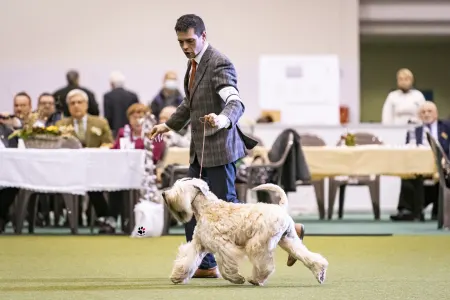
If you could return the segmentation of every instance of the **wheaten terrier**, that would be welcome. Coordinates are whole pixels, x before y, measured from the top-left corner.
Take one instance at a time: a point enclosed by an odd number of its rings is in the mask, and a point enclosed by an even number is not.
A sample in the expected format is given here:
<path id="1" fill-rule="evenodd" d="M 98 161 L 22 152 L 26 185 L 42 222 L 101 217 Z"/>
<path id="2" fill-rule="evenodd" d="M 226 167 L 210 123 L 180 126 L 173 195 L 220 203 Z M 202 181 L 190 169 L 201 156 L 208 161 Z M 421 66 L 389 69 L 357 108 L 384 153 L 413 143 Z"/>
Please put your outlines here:
<path id="1" fill-rule="evenodd" d="M 219 199 L 210 191 L 206 182 L 200 179 L 185 178 L 177 181 L 174 186 L 162 193 L 165 202 L 175 218 L 184 223 L 189 222 L 194 215 L 197 222 L 192 242 L 181 245 L 170 278 L 173 283 L 186 283 L 193 275 L 207 253 L 213 253 L 216 259 L 222 277 L 235 284 L 243 284 L 246 280 L 239 272 L 238 263 L 243 258 L 248 257 L 253 266 L 252 276 L 247 279 L 250 284 L 262 286 L 274 270 L 274 251 L 278 245 L 310 269 L 319 283 L 324 283 L 328 262 L 323 256 L 309 251 L 296 234 L 294 221 L 287 212 L 287 196 L 281 188 L 272 184 L 265 184 L 258 186 L 253 190 L 267 190 L 277 192 L 280 197 L 279 205 L 262 203 L 252 204 L 239 204 L 229 203 Z"/>

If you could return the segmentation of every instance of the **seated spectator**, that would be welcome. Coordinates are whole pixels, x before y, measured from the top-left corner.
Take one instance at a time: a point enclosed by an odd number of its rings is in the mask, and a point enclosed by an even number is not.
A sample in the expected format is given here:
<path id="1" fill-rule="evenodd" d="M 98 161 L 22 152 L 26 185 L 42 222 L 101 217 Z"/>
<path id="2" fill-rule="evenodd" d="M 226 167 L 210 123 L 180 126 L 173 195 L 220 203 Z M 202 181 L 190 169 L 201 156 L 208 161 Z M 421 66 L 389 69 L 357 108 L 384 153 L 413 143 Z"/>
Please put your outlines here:
<path id="1" fill-rule="evenodd" d="M 167 147 L 190 147 L 191 137 L 191 132 L 187 127 L 186 133 L 183 135 L 177 132 L 173 131 L 172 130 L 165 134 L 164 135 L 164 141 Z M 168 106 L 164 108 L 163 109 L 159 116 L 159 123 L 165 123 L 171 116 L 176 110 L 176 106 Z M 185 126 L 188 127 L 190 126 Z"/>
<path id="2" fill-rule="evenodd" d="M 93 116 L 88 114 L 88 105 L 89 97 L 83 90 L 75 89 L 68 92 L 66 100 L 71 117 L 65 118 L 57 122 L 56 127 L 73 125 L 75 130 L 74 134 L 80 141 L 84 147 L 95 148 L 105 147 L 109 148 L 112 146 L 113 140 L 108 122 L 103 117 Z M 106 201 L 102 192 L 88 192 L 90 202 L 94 208 L 97 215 L 101 219 L 100 224 L 100 229 L 99 233 L 115 233 L 116 220 L 112 216 L 117 214 L 117 210 L 116 201 L 111 201 L 109 205 Z"/>
<path id="3" fill-rule="evenodd" d="M 32 107 L 31 98 L 26 92 L 20 92 L 15 95 L 13 100 L 14 104 L 14 114 L 6 113 L 1 113 L 2 118 L 1 119 L 2 124 L 6 125 L 13 129 L 18 129 L 22 128 L 25 123 L 28 119 L 32 111 Z"/>
<path id="4" fill-rule="evenodd" d="M 55 99 L 53 97 L 50 93 L 42 93 L 38 99 L 38 122 L 47 127 L 53 125 L 63 117 L 62 113 L 56 111 Z"/>
<path id="5" fill-rule="evenodd" d="M 150 108 L 153 115 L 154 114 L 158 121 L 159 116 L 163 108 L 167 106 L 174 106 L 176 107 L 180 105 L 183 99 L 183 97 L 180 92 L 178 88 L 177 75 L 175 72 L 167 72 L 164 77 L 163 87 L 160 91 L 155 97 L 150 104 Z"/>
<path id="6" fill-rule="evenodd" d="M 409 221 L 424 220 L 424 215 L 422 211 L 430 204 L 433 204 L 432 215 L 432 219 L 436 221 L 438 208 L 437 202 L 439 191 L 439 183 L 437 182 L 431 185 L 424 185 L 424 180 L 423 176 L 417 176 L 412 179 L 403 179 L 401 182 L 401 188 L 397 214 L 391 216 L 391 220 L 396 221 Z M 418 145 L 424 145 L 428 144 L 424 130 L 429 130 L 432 136 L 437 140 L 448 155 L 450 147 L 450 125 L 438 119 L 438 114 L 436 106 L 433 102 L 427 101 L 420 108 L 420 115 L 423 125 L 415 128 L 415 140 Z M 410 137 L 408 132 L 405 142 L 409 143 Z"/>
<path id="7" fill-rule="evenodd" d="M 135 103 L 128 108 L 127 112 L 127 116 L 129 123 L 130 129 L 130 139 L 134 144 L 135 149 L 144 149 L 144 142 L 142 138 L 142 124 L 138 121 L 142 118 L 149 112 L 149 108 L 145 105 L 140 103 Z M 153 159 L 155 164 L 161 160 L 165 147 L 164 142 L 160 141 L 153 140 Z M 120 149 L 120 141 L 124 136 L 124 127 L 119 129 L 112 149 Z"/>

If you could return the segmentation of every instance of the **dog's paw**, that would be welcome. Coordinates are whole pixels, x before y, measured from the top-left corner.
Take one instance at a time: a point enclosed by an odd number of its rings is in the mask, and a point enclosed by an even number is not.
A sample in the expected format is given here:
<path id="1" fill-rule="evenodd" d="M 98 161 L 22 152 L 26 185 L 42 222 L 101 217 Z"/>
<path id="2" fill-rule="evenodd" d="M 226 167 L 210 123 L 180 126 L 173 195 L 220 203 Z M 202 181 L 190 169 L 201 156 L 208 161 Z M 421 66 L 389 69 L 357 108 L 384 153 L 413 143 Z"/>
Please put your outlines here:
<path id="1" fill-rule="evenodd" d="M 252 284 L 258 286 L 263 286 L 264 284 L 263 282 L 259 282 L 259 281 L 252 278 L 247 278 L 247 281 Z"/>
<path id="2" fill-rule="evenodd" d="M 244 277 L 240 276 L 241 277 L 237 277 L 228 279 L 231 283 L 236 284 L 244 284 L 246 281 Z"/>
<path id="3" fill-rule="evenodd" d="M 316 264 L 311 270 L 319 284 L 323 284 L 325 282 L 326 278 L 326 274 L 328 266 L 327 264 Z"/>
<path id="4" fill-rule="evenodd" d="M 183 284 L 187 283 L 188 280 L 184 278 L 171 277 L 170 280 L 173 282 L 171 283 L 178 284 Z"/>

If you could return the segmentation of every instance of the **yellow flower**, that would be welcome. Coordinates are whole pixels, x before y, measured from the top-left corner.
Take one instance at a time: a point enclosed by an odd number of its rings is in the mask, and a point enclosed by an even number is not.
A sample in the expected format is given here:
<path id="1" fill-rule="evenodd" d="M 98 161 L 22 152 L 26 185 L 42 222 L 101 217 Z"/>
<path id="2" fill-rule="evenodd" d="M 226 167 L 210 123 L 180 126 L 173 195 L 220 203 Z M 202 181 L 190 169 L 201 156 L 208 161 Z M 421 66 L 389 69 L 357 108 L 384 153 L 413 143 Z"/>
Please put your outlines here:
<path id="1" fill-rule="evenodd" d="M 50 126 L 45 129 L 49 132 L 57 133 L 59 130 L 57 126 Z"/>

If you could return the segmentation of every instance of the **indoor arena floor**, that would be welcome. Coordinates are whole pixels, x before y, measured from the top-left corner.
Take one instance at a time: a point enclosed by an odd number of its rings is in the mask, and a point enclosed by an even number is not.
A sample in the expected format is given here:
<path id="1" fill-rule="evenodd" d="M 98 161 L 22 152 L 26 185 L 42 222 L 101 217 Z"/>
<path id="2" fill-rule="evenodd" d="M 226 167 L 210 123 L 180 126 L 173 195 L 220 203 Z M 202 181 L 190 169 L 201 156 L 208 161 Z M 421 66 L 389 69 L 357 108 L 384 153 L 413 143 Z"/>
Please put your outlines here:
<path id="1" fill-rule="evenodd" d="M 450 235 L 406 235 L 359 237 L 317 236 L 305 236 L 305 243 L 311 250 L 319 252 L 328 258 L 330 265 L 326 284 L 319 285 L 308 270 L 299 263 L 290 268 L 285 265 L 287 256 L 281 249 L 277 251 L 275 272 L 265 287 L 256 287 L 249 284 L 234 285 L 222 279 L 194 279 L 186 285 L 172 285 L 168 278 L 177 248 L 185 239 L 181 236 L 171 236 L 149 239 L 133 239 L 126 236 L 70 236 L 6 235 L 0 237 L 0 300 L 111 299 L 188 299 L 213 299 L 217 300 L 244 299 L 319 299 L 323 300 L 378 299 L 448 299 L 448 287 L 450 280 Z M 249 275 L 251 270 L 248 262 L 243 262 L 242 272 L 244 276 Z"/>

